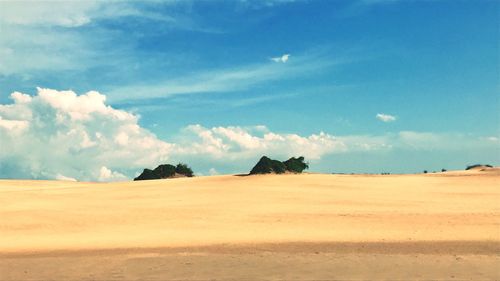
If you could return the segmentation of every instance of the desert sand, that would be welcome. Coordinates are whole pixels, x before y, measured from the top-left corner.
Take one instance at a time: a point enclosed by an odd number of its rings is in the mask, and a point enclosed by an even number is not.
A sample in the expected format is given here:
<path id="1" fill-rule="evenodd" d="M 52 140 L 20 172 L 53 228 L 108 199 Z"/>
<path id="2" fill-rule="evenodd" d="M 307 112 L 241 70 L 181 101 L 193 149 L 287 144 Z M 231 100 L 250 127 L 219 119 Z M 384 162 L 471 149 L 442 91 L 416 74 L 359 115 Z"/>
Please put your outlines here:
<path id="1" fill-rule="evenodd" d="M 117 183 L 95 183 L 51 181 L 0 180 L 0 280 L 304 280 L 500 280 L 500 174 L 496 168 L 483 171 L 478 170 L 416 175 L 337 175 L 315 174 L 248 176 L 217 176 Z"/>

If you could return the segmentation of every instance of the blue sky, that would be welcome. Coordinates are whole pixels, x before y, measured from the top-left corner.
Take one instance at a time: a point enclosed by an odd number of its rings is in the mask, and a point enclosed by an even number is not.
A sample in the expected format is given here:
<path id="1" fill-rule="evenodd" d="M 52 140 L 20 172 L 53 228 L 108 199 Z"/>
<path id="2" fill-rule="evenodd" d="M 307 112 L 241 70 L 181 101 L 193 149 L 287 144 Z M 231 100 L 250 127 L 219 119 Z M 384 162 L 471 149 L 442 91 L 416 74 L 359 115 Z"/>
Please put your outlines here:
<path id="1" fill-rule="evenodd" d="M 499 1 L 402 1 L 393 0 L 320 1 L 232 1 L 66 2 L 0 2 L 0 126 L 3 122 L 0 177 L 73 178 L 80 180 L 110 180 L 131 178 L 143 167 L 155 167 L 159 162 L 186 161 L 200 174 L 246 172 L 263 153 L 280 159 L 303 154 L 311 161 L 311 170 L 321 172 L 390 172 L 407 173 L 442 169 L 461 169 L 468 164 L 481 163 L 500 164 L 499 137 Z M 103 130 L 117 133 L 106 139 L 116 141 L 125 135 L 138 146 L 117 149 L 117 156 L 100 136 Z M 93 110 L 84 109 L 86 121 L 74 115 L 90 90 L 106 96 L 105 102 L 95 97 Z M 138 126 L 141 133 L 119 129 L 127 126 L 111 121 L 118 111 L 136 116 L 126 121 Z M 75 134 L 75 129 L 86 145 L 73 148 L 58 136 Z M 63 115 L 69 118 L 48 133 L 39 122 L 52 122 Z M 139 147 L 145 137 L 154 139 L 158 147 Z M 34 97 L 32 101 L 11 97 L 14 91 Z M 16 148 L 22 144 L 33 147 L 36 152 L 23 152 Z M 102 128 L 87 120 L 96 120 L 116 127 Z M 85 172 L 78 171 L 77 161 L 85 163 Z M 123 164 L 124 154 L 132 156 L 128 166 Z M 62 155 L 54 152 L 62 146 L 68 148 Z M 47 141 L 33 143 L 34 136 Z M 138 154 L 155 154 L 146 159 Z M 111 159 L 94 159 L 101 154 Z M 48 89 L 55 89 L 54 101 Z M 76 97 L 61 91 L 72 90 Z"/>

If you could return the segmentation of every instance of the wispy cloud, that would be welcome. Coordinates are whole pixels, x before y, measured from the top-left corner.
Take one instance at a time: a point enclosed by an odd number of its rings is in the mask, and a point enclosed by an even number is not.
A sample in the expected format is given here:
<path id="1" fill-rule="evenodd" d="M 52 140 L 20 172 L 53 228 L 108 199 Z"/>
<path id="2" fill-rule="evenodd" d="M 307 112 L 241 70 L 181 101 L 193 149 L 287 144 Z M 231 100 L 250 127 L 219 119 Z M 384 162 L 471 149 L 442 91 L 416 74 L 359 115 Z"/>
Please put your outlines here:
<path id="1" fill-rule="evenodd" d="M 408 3 L 408 0 L 360 0 L 359 3 L 367 5 L 388 4 L 391 3 L 393 3 L 407 1 Z"/>
<path id="2" fill-rule="evenodd" d="M 85 25 L 91 22 L 91 13 L 101 5 L 96 1 L 80 1 L 54 2 L 44 2 L 40 1 L 27 3 L 22 1 L 5 1 L 1 3 L 0 16 L 0 22 L 4 24 L 28 26 L 32 25 L 47 26 L 74 27 Z"/>
<path id="3" fill-rule="evenodd" d="M 216 110 L 221 109 L 244 107 L 262 104 L 269 104 L 275 102 L 279 102 L 316 94 L 319 92 L 340 93 L 354 86 L 349 85 L 326 86 L 319 86 L 300 88 L 296 88 L 292 90 L 282 90 L 278 91 L 272 90 L 261 90 L 260 87 L 257 94 L 253 92 L 248 95 L 243 95 L 236 93 L 233 95 L 221 94 L 201 96 L 194 98 L 190 95 L 178 95 L 156 98 L 135 99 L 113 102 L 113 105 L 119 108 L 130 110 L 134 112 L 143 113 L 160 110 L 179 109 L 196 109 L 205 110 L 208 108 Z M 340 118 L 331 121 L 337 124 L 348 125 L 350 121 Z"/>
<path id="4" fill-rule="evenodd" d="M 375 7 L 387 5 L 400 3 L 407 2 L 418 2 L 419 0 L 354 0 L 350 1 L 346 1 L 347 5 L 344 6 L 335 12 L 335 17 L 343 18 L 347 18 L 361 15 L 368 12 Z M 421 2 L 426 0 L 420 0 Z"/>
<path id="5" fill-rule="evenodd" d="M 258 64 L 243 65 L 238 67 L 209 70 L 203 71 L 186 76 L 175 78 L 170 78 L 153 83 L 130 85 L 114 88 L 107 92 L 108 95 L 113 102 L 117 101 L 154 98 L 185 94 L 216 93 L 246 90 L 258 85 L 273 81 L 280 80 L 290 79 L 295 77 L 311 75 L 315 71 L 333 66 L 343 62 L 339 59 L 335 59 L 330 57 L 326 57 L 322 54 L 307 54 L 309 55 L 296 56 L 294 60 L 286 64 L 277 64 L 265 62 Z"/>
<path id="6" fill-rule="evenodd" d="M 398 118 L 395 116 L 391 115 L 382 113 L 378 113 L 376 116 L 377 119 L 383 122 L 392 122 L 396 120 Z"/>
<path id="7" fill-rule="evenodd" d="M 107 27 L 101 23 L 127 19 L 128 23 L 136 21 L 140 22 L 144 20 L 154 22 L 154 26 L 161 26 L 164 32 L 174 29 L 214 32 L 208 26 L 199 27 L 194 21 L 180 13 L 171 13 L 165 12 L 165 7 L 180 5 L 180 1 L 155 1 L 145 2 L 123 1 L 35 1 L 29 2 L 21 1 L 0 1 L 0 75 L 28 75 L 32 72 L 43 71 L 49 71 L 53 74 L 61 71 L 74 70 L 82 72 L 88 69 L 96 68 L 115 63 L 123 64 L 123 60 L 128 56 L 122 54 L 123 49 L 133 47 L 135 38 L 131 35 L 118 43 L 120 31 L 116 29 Z"/>
<path id="8" fill-rule="evenodd" d="M 28 5 L 22 1 L 3 1 L 0 11 L 0 22 L 5 24 L 27 26 L 51 26 L 69 28 L 75 28 L 89 24 L 97 20 L 106 19 L 112 19 L 122 17 L 140 17 L 156 21 L 175 22 L 175 18 L 169 15 L 158 13 L 153 9 L 149 8 L 148 2 L 140 5 L 127 1 L 112 1 L 112 3 L 98 0 L 88 0 L 86 1 L 33 1 Z M 172 5 L 177 4 L 176 1 L 164 1 L 160 2 L 151 2 L 150 5 Z"/>
<path id="9" fill-rule="evenodd" d="M 250 7 L 256 9 L 262 8 L 266 8 L 278 6 L 286 4 L 290 4 L 298 2 L 303 2 L 308 0 L 239 0 L 239 4 L 241 5 Z"/>

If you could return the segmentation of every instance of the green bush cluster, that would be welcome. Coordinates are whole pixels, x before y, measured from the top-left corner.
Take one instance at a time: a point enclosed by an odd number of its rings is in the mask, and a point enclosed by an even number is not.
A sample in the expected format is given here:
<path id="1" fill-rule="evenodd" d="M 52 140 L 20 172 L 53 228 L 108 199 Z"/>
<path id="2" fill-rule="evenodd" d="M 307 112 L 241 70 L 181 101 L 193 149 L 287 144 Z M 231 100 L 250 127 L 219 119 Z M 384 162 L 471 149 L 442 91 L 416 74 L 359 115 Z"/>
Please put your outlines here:
<path id="1" fill-rule="evenodd" d="M 176 167 L 175 172 L 178 174 L 184 175 L 188 177 L 193 177 L 193 172 L 191 168 L 186 164 L 182 163 L 179 163 Z"/>
<path id="2" fill-rule="evenodd" d="M 304 157 L 301 156 L 297 158 L 293 157 L 283 162 L 283 163 L 286 167 L 286 170 L 291 172 L 298 173 L 302 173 L 304 170 L 309 168 L 308 164 L 304 162 Z"/>
<path id="3" fill-rule="evenodd" d="M 274 173 L 281 174 L 285 172 L 286 170 L 286 166 L 281 162 L 280 161 L 271 159 L 264 155 L 252 169 L 249 174 L 261 174 Z"/>
<path id="4" fill-rule="evenodd" d="M 253 168 L 250 172 L 250 174 L 267 174 L 271 173 L 282 174 L 286 172 L 298 173 L 302 173 L 304 170 L 309 168 L 307 163 L 304 162 L 304 157 L 301 156 L 297 158 L 293 157 L 285 161 L 280 161 L 272 159 L 264 155 Z M 142 180 L 149 180 L 171 178 L 180 175 L 188 177 L 193 177 L 194 175 L 192 169 L 187 165 L 183 163 L 180 163 L 175 166 L 170 164 L 164 164 L 160 165 L 153 170 L 149 169 L 144 169 L 140 175 L 134 179 L 135 181 Z"/>
<path id="5" fill-rule="evenodd" d="M 475 165 L 470 165 L 466 167 L 466 170 L 469 170 L 474 168 L 483 166 L 491 168 L 494 166 L 490 165 L 486 164 L 487 165 L 477 164 L 473 164 Z"/>
<path id="6" fill-rule="evenodd" d="M 250 172 L 250 174 L 267 174 L 272 173 L 281 174 L 286 172 L 301 173 L 303 170 L 308 169 L 308 164 L 304 162 L 304 157 L 299 157 L 297 158 L 293 157 L 283 162 L 276 160 L 271 159 L 267 156 L 263 156 L 253 168 Z"/>
<path id="7" fill-rule="evenodd" d="M 144 169 L 143 173 L 134 179 L 135 181 L 140 180 L 146 180 L 161 179 L 174 177 L 177 174 L 182 175 L 188 177 L 193 177 L 193 172 L 191 168 L 185 164 L 180 163 L 176 166 L 169 164 L 164 164 L 160 165 L 153 170 L 149 169 Z"/>

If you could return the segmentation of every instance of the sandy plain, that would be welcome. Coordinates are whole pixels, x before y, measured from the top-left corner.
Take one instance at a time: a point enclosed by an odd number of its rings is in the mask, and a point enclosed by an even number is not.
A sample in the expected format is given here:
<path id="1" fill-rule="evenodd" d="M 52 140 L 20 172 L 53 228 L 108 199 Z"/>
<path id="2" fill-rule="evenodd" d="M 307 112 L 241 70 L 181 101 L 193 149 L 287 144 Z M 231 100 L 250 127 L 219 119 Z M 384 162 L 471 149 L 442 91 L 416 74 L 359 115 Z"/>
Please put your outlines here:
<path id="1" fill-rule="evenodd" d="M 500 174 L 497 168 L 484 171 L 462 171 L 420 175 L 338 175 L 316 174 L 249 176 L 217 176 L 120 183 L 95 183 L 52 181 L 0 180 L 0 280 L 500 280 Z"/>

